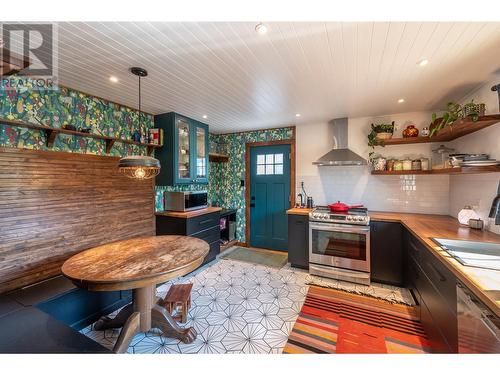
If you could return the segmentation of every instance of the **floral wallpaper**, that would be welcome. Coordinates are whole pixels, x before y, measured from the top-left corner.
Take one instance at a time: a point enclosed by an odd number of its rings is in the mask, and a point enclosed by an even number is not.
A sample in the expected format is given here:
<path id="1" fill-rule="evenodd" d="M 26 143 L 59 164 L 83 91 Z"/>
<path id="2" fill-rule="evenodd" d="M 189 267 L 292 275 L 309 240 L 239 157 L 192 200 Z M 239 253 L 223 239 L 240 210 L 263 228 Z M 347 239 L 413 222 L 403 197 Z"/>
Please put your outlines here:
<path id="1" fill-rule="evenodd" d="M 263 142 L 279 140 L 292 139 L 294 135 L 293 128 L 288 127 L 276 129 L 219 135 L 212 135 L 211 144 L 216 143 L 223 144 L 229 156 L 229 163 L 210 163 L 209 188 L 209 196 L 213 204 L 227 208 L 232 208 L 237 209 L 237 224 L 236 237 L 241 242 L 245 242 L 245 187 L 241 187 L 241 181 L 245 175 L 245 154 L 246 143 L 251 142 Z"/>
<path id="2" fill-rule="evenodd" d="M 62 86 L 57 90 L 40 89 L 30 90 L 29 86 L 14 90 L 5 88 L 14 81 L 0 82 L 0 146 L 47 150 L 44 132 L 24 128 L 2 125 L 1 119 L 15 120 L 59 128 L 65 125 L 73 125 L 78 129 L 87 128 L 92 133 L 124 139 L 131 139 L 133 133 L 138 129 L 141 133 L 154 126 L 154 120 L 152 115 L 141 113 L 142 129 L 139 129 L 139 112 L 130 108 L 76 91 Z M 293 138 L 293 129 L 289 127 L 277 129 L 218 135 L 210 134 L 210 147 L 223 147 L 229 156 L 229 163 L 210 163 L 209 185 L 156 186 L 156 210 L 162 210 L 162 191 L 201 190 L 208 190 L 209 200 L 213 205 L 237 209 L 237 237 L 240 242 L 245 242 L 245 188 L 239 184 L 245 173 L 245 143 L 250 142 L 259 142 L 288 139 Z M 105 145 L 104 141 L 83 137 L 59 134 L 50 150 L 105 155 Z M 116 142 L 110 152 L 111 156 L 121 156 L 147 153 L 144 147 Z"/>
<path id="3" fill-rule="evenodd" d="M 245 161 L 246 143 L 251 142 L 262 142 L 278 140 L 292 139 L 294 135 L 292 127 L 276 129 L 218 135 L 214 134 L 210 134 L 210 152 L 216 147 L 216 152 L 229 154 L 229 163 L 224 163 L 210 162 L 209 185 L 156 186 L 156 209 L 160 212 L 163 208 L 163 201 L 162 197 L 164 191 L 180 191 L 207 190 L 209 203 L 215 206 L 237 209 L 237 221 L 236 238 L 241 242 L 245 242 L 245 187 L 241 187 L 241 179 L 244 179 L 245 173 Z"/>
<path id="4" fill-rule="evenodd" d="M 142 129 L 139 129 L 139 112 L 130 108 L 76 91 L 62 86 L 57 90 L 41 88 L 32 91 L 29 84 L 16 89 L 5 86 L 16 82 L 11 79 L 0 83 L 0 124 L 2 119 L 15 120 L 58 128 L 67 125 L 75 126 L 77 130 L 90 129 L 91 133 L 125 139 L 131 139 L 133 133 L 138 129 L 142 134 L 154 126 L 153 115 L 141 113 Z M 30 129 L 0 125 L 0 142 L 0 146 L 47 150 L 44 132 Z M 69 135 L 59 134 L 54 142 L 54 146 L 51 150 L 105 155 L 105 142 L 101 140 Z M 116 142 L 109 155 L 118 156 L 146 153 L 146 147 Z"/>

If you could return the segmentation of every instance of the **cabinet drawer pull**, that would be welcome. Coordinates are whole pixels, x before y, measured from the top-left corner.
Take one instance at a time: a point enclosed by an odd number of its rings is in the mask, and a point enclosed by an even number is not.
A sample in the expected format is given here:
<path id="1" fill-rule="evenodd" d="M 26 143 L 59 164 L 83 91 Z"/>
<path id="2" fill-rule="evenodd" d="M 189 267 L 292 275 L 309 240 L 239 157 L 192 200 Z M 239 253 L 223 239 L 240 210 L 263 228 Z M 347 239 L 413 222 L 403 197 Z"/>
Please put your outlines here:
<path id="1" fill-rule="evenodd" d="M 213 219 L 206 219 L 208 220 L 201 221 L 200 220 L 199 225 L 201 225 L 209 223 L 213 221 Z"/>
<path id="2" fill-rule="evenodd" d="M 441 282 L 445 282 L 447 280 L 445 276 L 442 275 L 432 263 L 427 262 L 438 277 Z"/>

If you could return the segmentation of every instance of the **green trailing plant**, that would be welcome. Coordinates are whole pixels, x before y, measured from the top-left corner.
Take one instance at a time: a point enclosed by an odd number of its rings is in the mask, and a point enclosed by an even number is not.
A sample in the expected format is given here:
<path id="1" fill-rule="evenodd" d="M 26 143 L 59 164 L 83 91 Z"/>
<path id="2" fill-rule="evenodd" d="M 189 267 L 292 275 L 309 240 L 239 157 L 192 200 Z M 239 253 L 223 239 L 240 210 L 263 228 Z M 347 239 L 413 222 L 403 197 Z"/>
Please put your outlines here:
<path id="1" fill-rule="evenodd" d="M 373 157 L 374 153 L 374 146 L 380 146 L 384 147 L 384 142 L 377 139 L 377 133 L 389 133 L 394 134 L 394 121 L 391 123 L 371 124 L 371 132 L 367 135 L 368 141 L 368 145 L 373 150 L 369 152 L 369 161 L 372 165 L 375 158 Z"/>
<path id="2" fill-rule="evenodd" d="M 385 123 L 379 124 L 371 124 L 371 131 L 368 135 L 368 144 L 371 148 L 377 145 L 382 145 L 382 142 L 377 139 L 377 134 L 380 133 L 389 133 L 393 134 L 394 130 L 394 121 L 390 124 Z"/>
<path id="3" fill-rule="evenodd" d="M 433 126 L 430 132 L 429 137 L 431 137 L 446 126 L 450 126 L 455 121 L 463 117 L 463 109 L 461 105 L 455 102 L 449 102 L 447 105 L 447 110 L 443 112 L 440 118 L 438 118 L 436 113 L 432 113 L 432 122 Z"/>

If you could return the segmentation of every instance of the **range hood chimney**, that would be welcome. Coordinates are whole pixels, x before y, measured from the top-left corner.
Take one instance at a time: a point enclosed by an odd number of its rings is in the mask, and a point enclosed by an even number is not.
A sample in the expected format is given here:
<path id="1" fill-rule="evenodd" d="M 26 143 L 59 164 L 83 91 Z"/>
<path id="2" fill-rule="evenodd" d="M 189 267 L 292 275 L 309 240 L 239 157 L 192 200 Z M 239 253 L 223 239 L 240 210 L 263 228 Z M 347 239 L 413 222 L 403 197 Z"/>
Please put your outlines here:
<path id="1" fill-rule="evenodd" d="M 332 150 L 313 163 L 314 165 L 323 166 L 356 166 L 367 165 L 367 161 L 363 158 L 348 148 L 348 118 L 339 118 L 331 121 L 333 129 L 334 146 Z"/>

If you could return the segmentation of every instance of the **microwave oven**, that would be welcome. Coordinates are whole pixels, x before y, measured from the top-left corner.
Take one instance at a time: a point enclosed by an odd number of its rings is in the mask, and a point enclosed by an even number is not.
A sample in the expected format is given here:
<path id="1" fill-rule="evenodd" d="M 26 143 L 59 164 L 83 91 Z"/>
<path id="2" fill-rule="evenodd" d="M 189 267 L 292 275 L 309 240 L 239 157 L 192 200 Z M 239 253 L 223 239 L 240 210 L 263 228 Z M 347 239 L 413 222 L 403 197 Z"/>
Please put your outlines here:
<path id="1" fill-rule="evenodd" d="M 166 191 L 164 194 L 164 209 L 167 211 L 182 211 L 180 212 L 191 211 L 206 208 L 208 207 L 208 195 L 207 191 L 197 191 L 175 192 Z"/>

